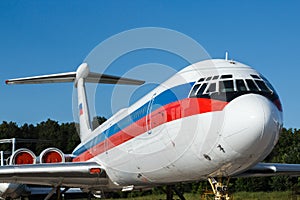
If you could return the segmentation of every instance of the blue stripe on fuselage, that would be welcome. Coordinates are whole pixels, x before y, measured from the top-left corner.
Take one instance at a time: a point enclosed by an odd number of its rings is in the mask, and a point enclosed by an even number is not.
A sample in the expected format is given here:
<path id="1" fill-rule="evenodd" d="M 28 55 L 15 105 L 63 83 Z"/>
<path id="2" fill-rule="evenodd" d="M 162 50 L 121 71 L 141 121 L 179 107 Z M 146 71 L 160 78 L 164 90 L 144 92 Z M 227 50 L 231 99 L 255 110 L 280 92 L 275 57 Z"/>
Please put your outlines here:
<path id="1" fill-rule="evenodd" d="M 152 102 L 152 99 L 136 110 L 129 115 L 122 119 L 118 122 L 111 126 L 103 132 L 99 134 L 81 147 L 72 153 L 77 156 L 83 153 L 89 149 L 115 134 L 121 131 L 121 130 L 134 123 L 148 114 L 163 106 L 173 102 L 187 98 L 192 86 L 194 85 L 194 82 L 190 83 L 188 83 L 181 85 L 168 89 L 157 95 Z M 152 103 L 152 108 L 154 108 L 149 111 L 148 109 L 149 105 L 149 103 Z"/>

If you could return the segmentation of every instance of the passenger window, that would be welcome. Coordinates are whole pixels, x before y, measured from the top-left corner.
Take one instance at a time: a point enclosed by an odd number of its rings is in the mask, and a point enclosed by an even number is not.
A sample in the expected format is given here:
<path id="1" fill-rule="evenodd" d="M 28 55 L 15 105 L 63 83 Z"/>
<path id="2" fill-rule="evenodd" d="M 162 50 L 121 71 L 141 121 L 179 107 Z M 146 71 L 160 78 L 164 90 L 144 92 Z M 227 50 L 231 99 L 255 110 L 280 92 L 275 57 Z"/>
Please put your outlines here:
<path id="1" fill-rule="evenodd" d="M 257 84 L 261 91 L 266 92 L 272 92 L 270 90 L 263 81 L 259 80 L 255 80 L 256 84 Z"/>
<path id="2" fill-rule="evenodd" d="M 234 87 L 233 82 L 232 80 L 227 80 L 229 81 L 220 81 L 219 84 L 220 92 L 232 92 L 234 91 Z"/>
<path id="3" fill-rule="evenodd" d="M 242 80 L 236 80 L 237 91 L 243 91 L 241 92 L 246 91 L 247 91 L 247 89 L 244 81 Z"/>
<path id="4" fill-rule="evenodd" d="M 190 94 L 190 97 L 196 97 L 197 93 L 197 91 L 201 85 L 202 84 L 198 84 L 194 86 Z"/>
<path id="5" fill-rule="evenodd" d="M 216 91 L 216 83 L 211 83 L 208 88 L 206 92 L 207 93 L 211 93 Z"/>
<path id="6" fill-rule="evenodd" d="M 207 76 L 206 81 L 208 81 L 212 79 L 212 77 L 208 77 Z"/>
<path id="7" fill-rule="evenodd" d="M 254 92 L 258 92 L 259 90 L 255 84 L 254 81 L 250 79 L 246 79 L 246 82 L 248 86 L 250 91 Z"/>

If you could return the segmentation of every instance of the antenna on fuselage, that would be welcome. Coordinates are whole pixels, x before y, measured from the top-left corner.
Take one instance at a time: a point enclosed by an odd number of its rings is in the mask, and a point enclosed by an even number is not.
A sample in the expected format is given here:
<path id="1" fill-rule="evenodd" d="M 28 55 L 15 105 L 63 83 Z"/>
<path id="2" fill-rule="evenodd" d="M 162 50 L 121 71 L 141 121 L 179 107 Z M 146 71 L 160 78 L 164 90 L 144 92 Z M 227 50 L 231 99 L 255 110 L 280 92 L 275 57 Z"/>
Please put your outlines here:
<path id="1" fill-rule="evenodd" d="M 228 61 L 228 52 L 226 50 L 225 55 L 225 60 Z"/>

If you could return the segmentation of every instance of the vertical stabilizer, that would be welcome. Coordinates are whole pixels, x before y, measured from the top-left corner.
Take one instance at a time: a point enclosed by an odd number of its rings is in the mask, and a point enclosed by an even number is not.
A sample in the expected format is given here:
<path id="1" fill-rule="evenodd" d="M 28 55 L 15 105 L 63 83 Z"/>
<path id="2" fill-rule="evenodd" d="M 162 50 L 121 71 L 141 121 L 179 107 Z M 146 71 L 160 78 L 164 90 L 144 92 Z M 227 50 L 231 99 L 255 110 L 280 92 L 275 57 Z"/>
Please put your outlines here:
<path id="1" fill-rule="evenodd" d="M 91 126 L 89 112 L 87 100 L 85 85 L 85 79 L 88 77 L 89 73 L 89 69 L 88 64 L 84 63 L 79 66 L 79 67 L 76 72 L 75 87 L 77 87 L 78 99 L 78 112 L 79 116 L 80 132 L 80 137 L 81 141 L 86 139 L 85 138 L 92 132 Z"/>
<path id="2" fill-rule="evenodd" d="M 111 84 L 134 85 L 140 85 L 144 83 L 144 81 L 133 79 L 125 78 L 117 76 L 90 72 L 89 68 L 87 63 L 82 63 L 78 68 L 76 72 L 72 72 L 53 74 L 28 77 L 12 79 L 6 80 L 5 83 L 10 85 L 19 84 L 34 84 L 55 83 L 74 82 L 75 87 L 77 88 L 78 98 L 78 106 L 80 130 L 80 139 L 85 140 L 92 131 L 90 119 L 87 99 L 85 85 L 86 82 L 93 83 Z"/>

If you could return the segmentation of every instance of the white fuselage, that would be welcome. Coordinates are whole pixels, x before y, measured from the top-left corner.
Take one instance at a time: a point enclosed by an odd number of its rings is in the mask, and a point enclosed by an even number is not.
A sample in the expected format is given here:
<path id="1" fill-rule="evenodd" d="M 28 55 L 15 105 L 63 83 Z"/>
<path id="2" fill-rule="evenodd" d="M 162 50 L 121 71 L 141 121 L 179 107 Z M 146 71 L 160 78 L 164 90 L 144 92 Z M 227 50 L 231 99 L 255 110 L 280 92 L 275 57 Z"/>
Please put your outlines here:
<path id="1" fill-rule="evenodd" d="M 90 134 L 74 151 L 76 157 L 73 162 L 96 161 L 104 167 L 110 179 L 117 185 L 146 185 L 198 180 L 216 176 L 231 176 L 247 169 L 263 159 L 270 153 L 277 141 L 282 124 L 282 110 L 277 94 L 269 83 L 257 72 L 251 68 L 241 63 L 224 60 L 209 60 L 193 64 L 182 70 L 131 106 L 118 112 Z"/>

